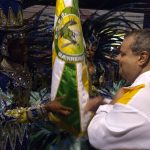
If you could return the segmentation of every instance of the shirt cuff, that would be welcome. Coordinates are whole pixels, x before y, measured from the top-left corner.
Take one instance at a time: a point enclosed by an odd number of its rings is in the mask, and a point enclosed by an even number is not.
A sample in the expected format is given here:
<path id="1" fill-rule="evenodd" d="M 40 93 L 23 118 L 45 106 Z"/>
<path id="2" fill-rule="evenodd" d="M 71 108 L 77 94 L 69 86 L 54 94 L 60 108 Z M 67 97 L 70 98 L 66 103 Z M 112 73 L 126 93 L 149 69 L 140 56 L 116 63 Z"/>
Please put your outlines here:
<path id="1" fill-rule="evenodd" d="M 99 107 L 96 112 L 97 113 L 104 112 L 108 113 L 109 112 L 113 109 L 113 105 L 109 104 L 105 104 L 107 105 L 103 105 L 99 106 Z"/>
<path id="2" fill-rule="evenodd" d="M 104 103 L 108 104 L 113 100 L 109 98 L 108 98 L 104 98 L 103 101 Z"/>

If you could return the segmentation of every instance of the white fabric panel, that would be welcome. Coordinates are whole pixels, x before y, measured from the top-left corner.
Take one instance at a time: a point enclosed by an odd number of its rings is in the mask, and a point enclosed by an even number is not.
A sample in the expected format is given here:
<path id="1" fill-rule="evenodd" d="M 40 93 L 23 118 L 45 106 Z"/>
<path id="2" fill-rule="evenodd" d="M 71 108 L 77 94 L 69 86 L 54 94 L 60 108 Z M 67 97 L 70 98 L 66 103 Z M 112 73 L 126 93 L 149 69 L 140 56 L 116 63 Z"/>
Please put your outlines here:
<path id="1" fill-rule="evenodd" d="M 80 107 L 81 127 L 82 131 L 85 131 L 90 117 L 90 113 L 86 113 L 85 115 L 84 110 L 84 108 L 86 104 L 89 99 L 89 95 L 84 86 L 82 80 L 82 63 L 78 63 L 76 64 L 77 70 L 76 68 L 77 72 L 77 77 L 78 91 L 79 103 Z"/>
<path id="2" fill-rule="evenodd" d="M 53 71 L 52 74 L 53 78 L 51 86 L 51 100 L 54 100 L 56 96 L 57 92 L 60 82 L 64 67 L 65 63 L 65 62 L 60 59 L 57 57 L 56 56 L 55 62 L 53 67 Z"/>
<path id="3" fill-rule="evenodd" d="M 64 0 L 65 6 L 65 7 L 69 7 L 72 6 L 72 1 L 74 0 Z"/>

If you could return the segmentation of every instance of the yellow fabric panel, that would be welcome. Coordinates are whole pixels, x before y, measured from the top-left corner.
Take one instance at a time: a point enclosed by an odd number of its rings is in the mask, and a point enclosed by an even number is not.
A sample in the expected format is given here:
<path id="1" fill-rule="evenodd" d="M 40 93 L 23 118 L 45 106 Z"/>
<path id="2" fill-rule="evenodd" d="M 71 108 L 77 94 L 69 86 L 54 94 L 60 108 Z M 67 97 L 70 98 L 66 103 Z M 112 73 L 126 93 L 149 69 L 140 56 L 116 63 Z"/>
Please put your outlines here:
<path id="1" fill-rule="evenodd" d="M 57 55 L 55 50 L 53 50 L 52 53 L 52 67 L 53 67 L 56 56 Z"/>
<path id="2" fill-rule="evenodd" d="M 87 92 L 89 91 L 89 79 L 87 67 L 85 63 L 83 63 L 82 73 L 83 71 L 82 81 Z"/>
<path id="3" fill-rule="evenodd" d="M 56 7 L 56 14 L 57 18 L 61 13 L 63 9 L 64 10 L 65 7 L 64 0 L 57 0 Z"/>
<path id="4" fill-rule="evenodd" d="M 119 99 L 115 102 L 117 103 L 128 104 L 128 103 L 137 92 L 141 89 L 145 87 L 145 86 L 146 85 L 143 84 L 133 87 L 128 88 L 125 90 L 125 94 Z"/>

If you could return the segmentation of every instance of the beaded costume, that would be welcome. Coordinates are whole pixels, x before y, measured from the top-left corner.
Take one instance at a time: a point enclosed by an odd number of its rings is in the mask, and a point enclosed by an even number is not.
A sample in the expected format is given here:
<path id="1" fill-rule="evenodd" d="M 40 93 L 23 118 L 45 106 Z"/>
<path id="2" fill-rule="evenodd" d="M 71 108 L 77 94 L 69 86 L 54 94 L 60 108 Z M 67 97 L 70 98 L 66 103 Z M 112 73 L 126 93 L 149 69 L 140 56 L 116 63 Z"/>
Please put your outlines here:
<path id="1" fill-rule="evenodd" d="M 29 124 L 21 124 L 38 120 L 44 118 L 47 113 L 43 108 L 42 105 L 30 107 L 30 102 L 31 100 L 33 104 L 33 97 L 35 94 L 35 92 L 31 92 L 31 77 L 29 73 L 20 70 L 21 74 L 20 75 L 19 72 L 15 72 L 19 69 L 17 68 L 14 70 L 8 70 L 8 68 L 4 68 L 1 64 L 0 69 L 0 85 L 1 89 L 0 94 L 0 121 L 1 119 L 0 125 L 1 139 L 0 143 L 1 147 L 2 150 L 9 149 L 27 149 L 29 138 L 29 133 L 28 135 L 29 129 L 28 130 Z M 34 98 L 37 102 L 41 98 L 37 96 L 38 97 Z M 41 99 L 45 99 L 43 95 Z M 45 98 L 46 100 L 48 97 Z"/>

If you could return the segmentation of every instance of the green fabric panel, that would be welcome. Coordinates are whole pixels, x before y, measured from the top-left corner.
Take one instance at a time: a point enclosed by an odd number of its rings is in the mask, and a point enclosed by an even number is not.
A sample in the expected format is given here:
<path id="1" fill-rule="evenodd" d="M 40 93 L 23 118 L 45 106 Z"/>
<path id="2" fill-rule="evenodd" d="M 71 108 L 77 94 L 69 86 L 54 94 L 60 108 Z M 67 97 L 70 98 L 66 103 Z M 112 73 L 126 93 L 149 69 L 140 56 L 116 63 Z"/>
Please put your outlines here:
<path id="1" fill-rule="evenodd" d="M 63 12 L 69 14 L 74 14 L 78 16 L 79 16 L 78 9 L 74 7 L 68 7 L 64 9 Z"/>
<path id="2" fill-rule="evenodd" d="M 64 100 L 61 100 L 61 103 L 65 105 L 73 108 L 73 113 L 67 117 L 59 116 L 63 121 L 73 127 L 78 131 L 80 132 L 80 117 L 78 97 L 77 85 L 76 74 L 76 64 L 73 64 L 69 63 L 65 65 L 63 73 L 61 79 L 57 94 L 57 98 L 59 96 L 67 95 L 66 96 Z"/>
<path id="3" fill-rule="evenodd" d="M 75 9 L 79 10 L 78 0 L 73 0 L 73 5 Z"/>

